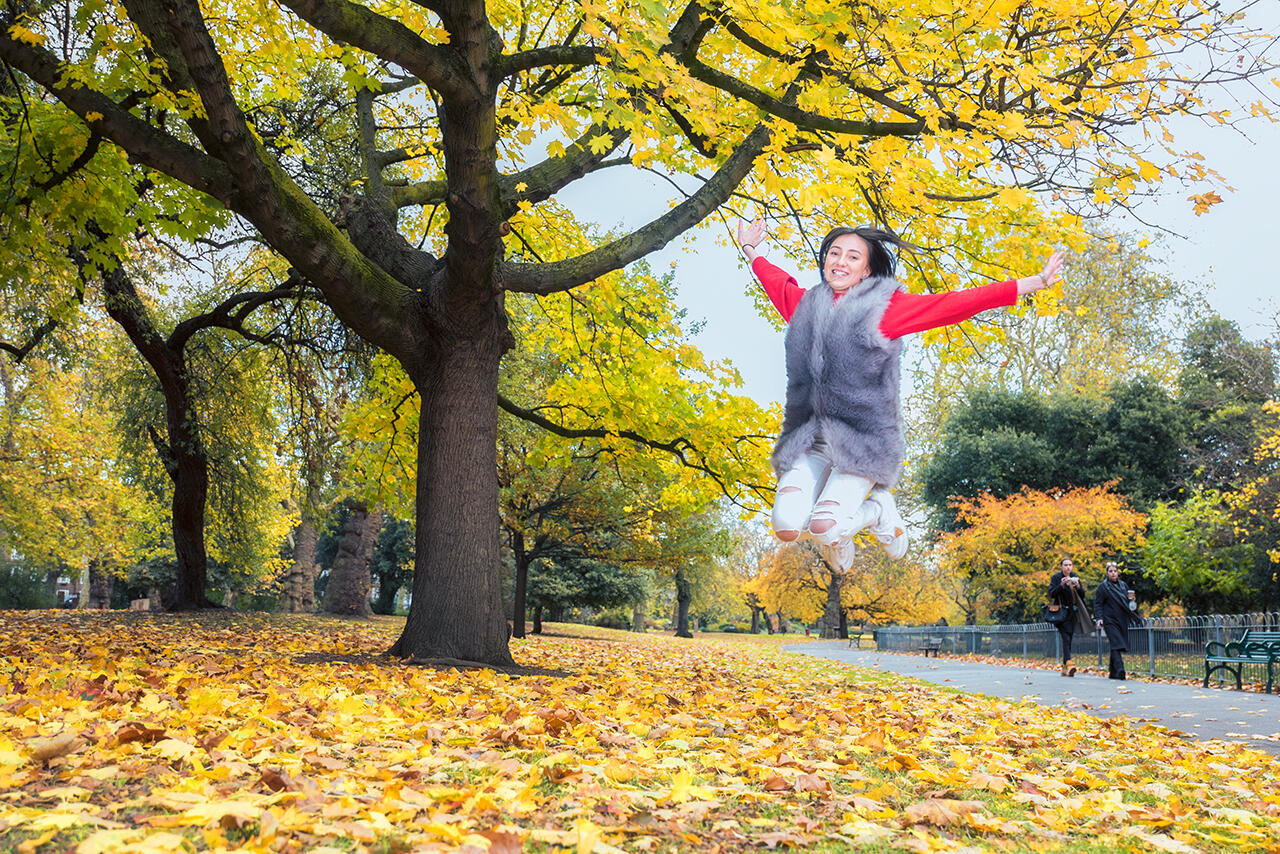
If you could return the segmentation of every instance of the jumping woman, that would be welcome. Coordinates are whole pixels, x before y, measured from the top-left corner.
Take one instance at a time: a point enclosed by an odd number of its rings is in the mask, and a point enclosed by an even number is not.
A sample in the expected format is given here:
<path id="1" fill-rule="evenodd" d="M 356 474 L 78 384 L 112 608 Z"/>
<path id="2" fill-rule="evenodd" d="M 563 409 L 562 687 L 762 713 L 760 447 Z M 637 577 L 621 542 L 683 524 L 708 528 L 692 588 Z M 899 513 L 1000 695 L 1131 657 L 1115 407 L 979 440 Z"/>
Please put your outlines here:
<path id="1" fill-rule="evenodd" d="M 1018 297 L 1048 287 L 1059 278 L 1063 255 L 1054 251 L 1041 272 L 1028 277 L 939 294 L 909 294 L 895 278 L 895 248 L 913 248 L 891 232 L 870 226 L 836 227 L 823 239 L 818 258 L 821 277 L 819 284 L 807 290 L 757 252 L 767 233 L 762 218 L 749 223 L 738 221 L 737 241 L 769 298 L 788 324 L 785 342 L 787 381 L 784 421 L 771 461 L 779 482 L 771 520 L 777 538 L 789 542 L 808 536 L 823 546 L 842 570 L 853 564 L 855 534 L 867 527 L 893 559 L 905 555 L 909 539 L 891 492 L 899 476 L 905 449 L 900 410 L 900 361 L 902 336 L 963 321 L 987 309 L 1015 304 Z"/>

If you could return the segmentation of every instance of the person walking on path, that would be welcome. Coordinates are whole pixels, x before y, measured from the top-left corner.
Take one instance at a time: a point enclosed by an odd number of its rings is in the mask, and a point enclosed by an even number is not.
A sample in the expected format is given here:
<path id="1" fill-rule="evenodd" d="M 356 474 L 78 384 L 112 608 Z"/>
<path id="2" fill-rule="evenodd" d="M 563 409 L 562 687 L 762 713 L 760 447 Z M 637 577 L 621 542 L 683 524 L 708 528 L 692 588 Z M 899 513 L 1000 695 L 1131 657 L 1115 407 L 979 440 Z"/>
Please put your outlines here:
<path id="1" fill-rule="evenodd" d="M 1060 560 L 1060 569 L 1051 576 L 1048 593 L 1052 603 L 1059 606 L 1063 618 L 1055 624 L 1060 638 L 1062 664 L 1061 669 L 1062 676 L 1073 677 L 1078 669 L 1071 663 L 1073 638 L 1077 627 L 1087 632 L 1089 628 L 1088 615 L 1083 599 L 1086 589 L 1081 578 L 1075 574 L 1073 560 L 1067 556 Z"/>
<path id="2" fill-rule="evenodd" d="M 1096 588 L 1094 603 L 1094 616 L 1098 627 L 1104 629 L 1110 650 L 1109 669 L 1109 678 L 1122 680 L 1126 678 L 1123 652 L 1127 650 L 1129 625 L 1142 622 L 1137 613 L 1136 595 L 1119 577 L 1118 565 L 1109 561 L 1106 565 L 1106 578 Z"/>
<path id="3" fill-rule="evenodd" d="M 772 520 L 776 536 L 785 543 L 812 536 L 842 570 L 852 566 L 855 534 L 867 527 L 894 559 L 905 555 L 909 538 L 890 491 L 898 479 L 905 450 L 900 411 L 901 336 L 967 320 L 984 309 L 1013 305 L 1020 296 L 1051 286 L 1059 277 L 1063 254 L 1053 252 L 1041 272 L 1024 278 L 940 294 L 908 294 L 896 279 L 894 248 L 913 248 L 891 232 L 870 226 L 836 227 L 825 236 L 818 255 L 821 277 L 816 288 L 800 288 L 795 279 L 757 253 L 767 234 L 764 220 L 738 221 L 738 244 L 775 307 L 788 323 L 785 345 L 788 378 L 783 427 L 770 460 L 779 479 Z"/>

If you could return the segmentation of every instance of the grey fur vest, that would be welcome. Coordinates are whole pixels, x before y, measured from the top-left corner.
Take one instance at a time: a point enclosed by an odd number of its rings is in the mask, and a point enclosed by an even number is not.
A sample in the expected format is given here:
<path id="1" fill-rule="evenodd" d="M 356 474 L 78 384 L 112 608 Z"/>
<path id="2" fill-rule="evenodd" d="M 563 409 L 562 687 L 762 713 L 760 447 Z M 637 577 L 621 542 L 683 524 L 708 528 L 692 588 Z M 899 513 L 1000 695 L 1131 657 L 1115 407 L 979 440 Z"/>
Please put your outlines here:
<path id="1" fill-rule="evenodd" d="M 820 436 L 825 442 L 836 469 L 865 477 L 891 488 L 898 479 L 905 451 L 899 408 L 901 340 L 883 337 L 878 327 L 892 294 L 902 286 L 892 278 L 868 277 L 836 301 L 826 282 L 807 290 L 789 324 L 785 341 L 788 380 L 783 428 L 772 454 L 772 466 L 779 475 L 790 469 Z"/>

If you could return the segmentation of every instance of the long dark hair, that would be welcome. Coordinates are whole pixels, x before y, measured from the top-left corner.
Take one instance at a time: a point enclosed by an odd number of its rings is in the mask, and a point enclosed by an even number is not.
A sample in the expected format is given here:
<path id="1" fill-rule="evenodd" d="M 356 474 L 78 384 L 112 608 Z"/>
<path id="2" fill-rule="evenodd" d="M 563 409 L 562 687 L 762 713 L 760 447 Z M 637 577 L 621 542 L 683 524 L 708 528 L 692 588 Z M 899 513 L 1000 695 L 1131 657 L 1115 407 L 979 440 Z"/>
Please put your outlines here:
<path id="1" fill-rule="evenodd" d="M 869 251 L 868 265 L 872 276 L 893 277 L 896 271 L 896 254 L 890 247 L 914 252 L 919 248 L 902 239 L 889 230 L 869 225 L 860 225 L 855 227 L 840 226 L 832 229 L 822 241 L 818 257 L 818 268 L 821 275 L 825 265 L 825 258 L 835 240 L 842 236 L 851 234 L 859 236 L 867 243 Z"/>

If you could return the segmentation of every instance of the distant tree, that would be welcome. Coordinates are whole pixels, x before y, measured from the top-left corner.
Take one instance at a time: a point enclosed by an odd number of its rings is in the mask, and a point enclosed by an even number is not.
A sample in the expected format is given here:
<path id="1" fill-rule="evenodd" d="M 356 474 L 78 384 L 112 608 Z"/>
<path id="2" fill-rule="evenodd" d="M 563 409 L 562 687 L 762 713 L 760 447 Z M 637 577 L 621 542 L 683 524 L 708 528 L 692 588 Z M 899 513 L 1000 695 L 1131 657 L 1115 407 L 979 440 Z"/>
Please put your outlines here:
<path id="1" fill-rule="evenodd" d="M 1231 511 L 1232 535 L 1254 547 L 1249 571 L 1250 609 L 1280 610 L 1280 401 L 1270 401 L 1263 408 L 1263 424 L 1251 456 L 1252 472 L 1222 496 Z"/>
<path id="2" fill-rule="evenodd" d="M 535 561 L 530 569 L 529 588 L 529 601 L 534 611 L 534 631 L 539 633 L 544 618 L 554 622 L 562 621 L 570 609 L 583 607 L 609 609 L 631 605 L 645 596 L 647 580 L 642 571 L 615 566 L 567 549 Z"/>
<path id="3" fill-rule="evenodd" d="M 808 621 L 822 618 L 824 637 L 847 637 L 847 626 L 850 619 L 860 623 L 931 622 L 941 615 L 945 600 L 932 574 L 912 557 L 892 562 L 878 545 L 868 539 L 858 551 L 850 568 L 843 571 L 829 561 L 811 541 L 785 546 L 777 551 L 775 561 L 766 573 L 751 580 L 746 586 L 770 612 L 785 612 Z"/>
<path id="4" fill-rule="evenodd" d="M 265 575 L 271 570 L 264 566 L 249 567 L 277 550 L 277 525 L 257 512 L 281 501 L 269 493 L 280 486 L 271 479 L 278 472 L 266 441 L 275 432 L 269 398 L 250 386 L 267 381 L 262 356 L 238 351 L 234 336 L 266 340 L 266 334 L 251 330 L 246 324 L 254 312 L 274 301 L 300 298 L 297 282 L 287 282 L 260 292 L 247 287 L 210 307 L 189 307 L 177 317 L 164 318 L 149 307 L 131 269 L 119 258 L 115 266 L 102 274 L 107 314 L 119 324 L 151 376 L 144 380 L 135 373 L 131 381 L 144 383 L 144 390 L 120 390 L 127 414 L 119 426 L 133 441 L 128 445 L 136 452 L 145 444 L 155 455 L 170 484 L 161 489 L 169 498 L 175 570 L 173 583 L 164 587 L 164 607 L 175 611 L 211 606 L 205 595 L 208 579 L 210 514 L 217 514 L 232 527 L 216 531 L 215 558 L 238 564 L 243 575 Z M 224 450 L 233 450 L 238 460 L 229 459 Z"/>
<path id="5" fill-rule="evenodd" d="M 1020 622 L 1035 618 L 1047 590 L 1050 577 L 1062 556 L 1071 556 L 1091 585 L 1101 579 L 1103 564 L 1107 559 L 1133 553 L 1142 542 L 1147 516 L 1133 510 L 1127 498 L 1112 491 L 1111 485 L 1049 492 L 1026 489 L 1004 498 L 986 492 L 977 497 L 956 499 L 957 529 L 940 537 L 936 555 L 941 580 L 967 618 L 991 617 L 1001 622 Z"/>
<path id="6" fill-rule="evenodd" d="M 1041 312 L 1013 311 L 984 313 L 968 324 L 981 324 L 983 334 L 973 335 L 969 325 L 933 330 L 927 335 L 948 345 L 925 350 L 915 380 L 921 419 L 936 411 L 944 419 L 970 388 L 999 388 L 1014 392 L 1102 394 L 1116 382 L 1146 376 L 1170 386 L 1177 375 L 1181 337 L 1188 318 L 1204 310 L 1197 286 L 1162 273 L 1148 239 L 1090 228 L 1074 246 L 1054 306 Z"/>
<path id="7" fill-rule="evenodd" d="M 1189 613 L 1199 614 L 1247 611 L 1264 607 L 1249 584 L 1256 551 L 1251 543 L 1239 539 L 1231 518 L 1230 506 L 1214 491 L 1198 491 L 1181 503 L 1159 503 L 1151 510 L 1149 534 L 1138 555 L 1143 571 L 1160 592 L 1179 601 Z"/>
<path id="8" fill-rule="evenodd" d="M 396 597 L 400 590 L 411 585 L 413 569 L 414 530 L 411 521 L 399 519 L 387 514 L 378 536 L 371 567 L 371 572 L 374 595 L 372 609 L 375 614 L 394 614 L 396 606 Z"/>
<path id="9" fill-rule="evenodd" d="M 320 608 L 324 612 L 340 616 L 367 617 L 371 612 L 369 600 L 372 585 L 371 564 L 380 526 L 381 513 L 371 512 L 369 506 L 360 499 L 351 498 L 344 501 L 334 520 L 334 533 L 329 539 L 325 552 L 332 554 Z"/>
<path id="10" fill-rule="evenodd" d="M 975 393 L 968 402 L 956 409 L 944 427 L 941 444 L 920 469 L 921 493 L 935 526 L 947 531 L 955 525 L 954 497 L 972 498 L 981 494 L 1004 497 L 1025 489 L 1044 491 L 1096 486 L 1115 481 L 1115 491 L 1128 497 L 1140 509 L 1178 492 L 1186 437 L 1186 416 L 1173 398 L 1151 380 L 1140 378 L 1112 386 L 1102 398 L 1067 393 L 1045 398 L 1035 394 L 986 389 Z"/>
<path id="11" fill-rule="evenodd" d="M 1179 382 L 1179 401 L 1189 412 L 1191 434 L 1188 449 L 1188 479 L 1191 485 L 1211 489 L 1230 489 L 1257 471 L 1253 452 L 1266 419 L 1263 409 L 1265 402 L 1277 399 L 1279 364 L 1274 346 L 1265 342 L 1254 343 L 1245 339 L 1234 322 L 1213 316 L 1196 325 L 1186 336 Z"/>

